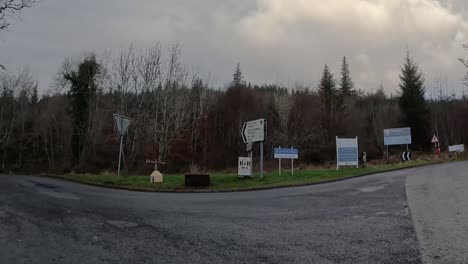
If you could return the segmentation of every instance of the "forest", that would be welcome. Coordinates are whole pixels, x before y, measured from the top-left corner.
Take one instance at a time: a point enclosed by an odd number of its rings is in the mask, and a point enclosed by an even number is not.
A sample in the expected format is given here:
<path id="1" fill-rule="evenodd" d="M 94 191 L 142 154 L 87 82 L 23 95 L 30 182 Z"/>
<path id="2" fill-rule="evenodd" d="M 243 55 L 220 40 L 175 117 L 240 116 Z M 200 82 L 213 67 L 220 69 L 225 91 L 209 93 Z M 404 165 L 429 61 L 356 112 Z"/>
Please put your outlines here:
<path id="1" fill-rule="evenodd" d="M 143 50 L 133 45 L 115 55 L 86 53 L 78 57 L 65 59 L 51 88 L 43 90 L 27 68 L 18 72 L 4 71 L 0 72 L 0 171 L 53 172 L 99 172 L 116 170 L 119 150 L 119 138 L 113 119 L 115 112 L 134 119 L 124 140 L 124 166 L 128 172 L 146 172 L 153 167 L 145 162 L 151 159 L 163 163 L 163 171 L 170 172 L 225 170 L 236 167 L 238 157 L 246 155 L 245 145 L 242 141 L 240 131 L 244 122 L 263 117 L 268 121 L 265 157 L 267 164 L 273 165 L 272 152 L 276 146 L 300 148 L 300 164 L 332 164 L 335 159 L 335 137 L 359 137 L 359 149 L 367 153 L 369 160 L 384 158 L 383 129 L 407 126 L 412 128 L 413 140 L 412 151 L 431 153 L 431 135 L 438 135 L 443 152 L 450 145 L 468 143 L 468 99 L 454 94 L 450 88 L 440 83 L 431 88 L 437 92 L 437 96 L 428 97 L 424 74 L 410 54 L 402 54 L 401 73 L 397 95 L 387 95 L 383 88 L 355 87 L 352 78 L 352 70 L 346 58 L 341 56 L 342 67 L 337 74 L 325 65 L 321 79 L 314 85 L 253 84 L 244 79 L 241 64 L 233 65 L 233 76 L 224 87 L 215 87 L 207 80 L 188 70 L 184 64 L 180 47 L 175 45 L 166 50 L 160 44 Z M 399 153 L 402 149 L 394 146 L 393 153 Z"/>

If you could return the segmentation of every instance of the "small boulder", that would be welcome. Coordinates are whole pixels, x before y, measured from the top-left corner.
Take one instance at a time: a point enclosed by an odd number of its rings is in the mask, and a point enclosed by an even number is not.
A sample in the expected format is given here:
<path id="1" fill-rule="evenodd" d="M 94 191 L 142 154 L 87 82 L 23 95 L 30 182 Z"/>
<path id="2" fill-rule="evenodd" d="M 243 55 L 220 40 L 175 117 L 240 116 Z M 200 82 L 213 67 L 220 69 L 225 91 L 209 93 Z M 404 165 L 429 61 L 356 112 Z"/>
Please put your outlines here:
<path id="1" fill-rule="evenodd" d="M 158 171 L 154 171 L 150 176 L 150 183 L 162 183 L 163 181 L 163 174 Z"/>

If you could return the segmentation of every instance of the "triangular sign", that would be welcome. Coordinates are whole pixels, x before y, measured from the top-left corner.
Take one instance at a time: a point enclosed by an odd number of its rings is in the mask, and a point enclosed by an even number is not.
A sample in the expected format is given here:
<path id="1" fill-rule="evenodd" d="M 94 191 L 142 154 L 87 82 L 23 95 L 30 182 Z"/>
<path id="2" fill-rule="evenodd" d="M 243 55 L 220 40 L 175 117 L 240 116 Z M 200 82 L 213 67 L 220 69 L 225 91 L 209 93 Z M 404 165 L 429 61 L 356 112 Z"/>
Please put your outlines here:
<path id="1" fill-rule="evenodd" d="M 436 135 L 434 135 L 431 142 L 434 143 L 438 143 L 439 141 Z"/>
<path id="2" fill-rule="evenodd" d="M 125 136 L 127 133 L 129 127 L 132 122 L 132 119 L 129 118 L 121 115 L 115 114 L 114 115 L 114 120 L 115 122 L 120 136 Z"/>

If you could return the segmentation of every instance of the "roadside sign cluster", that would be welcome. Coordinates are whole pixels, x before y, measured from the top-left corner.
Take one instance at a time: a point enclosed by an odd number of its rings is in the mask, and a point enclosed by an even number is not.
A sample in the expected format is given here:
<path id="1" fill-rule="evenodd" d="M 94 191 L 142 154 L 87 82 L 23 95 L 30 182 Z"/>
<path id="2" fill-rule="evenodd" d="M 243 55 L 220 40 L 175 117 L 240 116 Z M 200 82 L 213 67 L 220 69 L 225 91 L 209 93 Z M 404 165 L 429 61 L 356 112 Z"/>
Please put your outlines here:
<path id="1" fill-rule="evenodd" d="M 354 166 L 358 167 L 359 165 L 358 148 L 358 138 L 340 138 L 336 137 L 337 157 L 337 170 L 338 170 L 340 166 Z"/>
<path id="2" fill-rule="evenodd" d="M 245 122 L 241 130 L 241 136 L 243 140 L 246 145 L 246 149 L 251 157 L 239 157 L 239 163 L 238 172 L 239 176 L 251 176 L 252 172 L 251 166 L 252 164 L 252 152 L 254 143 L 260 143 L 260 174 L 263 179 L 263 165 L 264 153 L 263 155 L 264 149 L 264 141 L 266 137 L 266 119 L 252 120 L 254 121 Z M 250 174 L 246 175 L 247 169 L 246 165 L 247 160 L 251 160 L 249 162 L 250 170 Z"/>

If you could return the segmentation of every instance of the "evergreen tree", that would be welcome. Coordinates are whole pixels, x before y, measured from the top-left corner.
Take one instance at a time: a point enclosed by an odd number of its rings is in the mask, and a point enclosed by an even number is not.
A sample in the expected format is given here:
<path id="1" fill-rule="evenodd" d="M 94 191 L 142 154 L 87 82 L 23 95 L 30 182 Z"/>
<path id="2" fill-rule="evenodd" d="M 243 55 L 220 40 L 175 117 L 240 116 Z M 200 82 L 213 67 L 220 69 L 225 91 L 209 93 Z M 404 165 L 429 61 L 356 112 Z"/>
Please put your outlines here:
<path id="1" fill-rule="evenodd" d="M 337 91 L 336 86 L 336 81 L 334 78 L 327 65 L 325 66 L 318 89 L 321 98 L 324 114 L 328 116 L 333 115 L 333 111 L 335 110 L 336 106 Z"/>
<path id="2" fill-rule="evenodd" d="M 242 72 L 240 65 L 240 63 L 238 63 L 236 67 L 235 71 L 233 75 L 233 80 L 231 85 L 235 87 L 237 87 L 245 85 L 245 82 L 243 77 Z"/>
<path id="3" fill-rule="evenodd" d="M 429 113 L 425 98 L 424 80 L 423 75 L 418 66 L 408 52 L 403 66 L 401 70 L 402 72 L 400 76 L 400 94 L 399 105 L 403 115 L 403 124 L 412 128 L 412 133 L 413 145 L 422 149 L 427 148 L 430 144 L 429 117 Z"/>
<path id="4" fill-rule="evenodd" d="M 37 85 L 38 84 L 36 84 L 33 89 L 32 92 L 31 98 L 30 101 L 31 99 L 31 104 L 33 105 L 37 103 L 39 100 Z"/>
<path id="5" fill-rule="evenodd" d="M 339 85 L 340 85 L 340 91 L 342 96 L 347 97 L 351 96 L 355 93 L 354 89 L 354 85 L 350 76 L 350 72 L 346 57 L 343 57 L 342 67 L 341 72 L 341 77 Z"/>
<path id="6" fill-rule="evenodd" d="M 73 122 L 72 150 L 73 164 L 79 166 L 80 162 L 83 157 L 83 151 L 86 141 L 90 111 L 89 110 L 91 101 L 95 96 L 97 92 L 96 76 L 100 73 L 100 66 L 93 55 L 84 59 L 83 63 L 80 63 L 77 70 L 68 72 L 63 75 L 64 79 L 68 81 L 71 85 L 68 95 L 70 102 L 70 107 L 69 112 L 72 116 Z"/>

